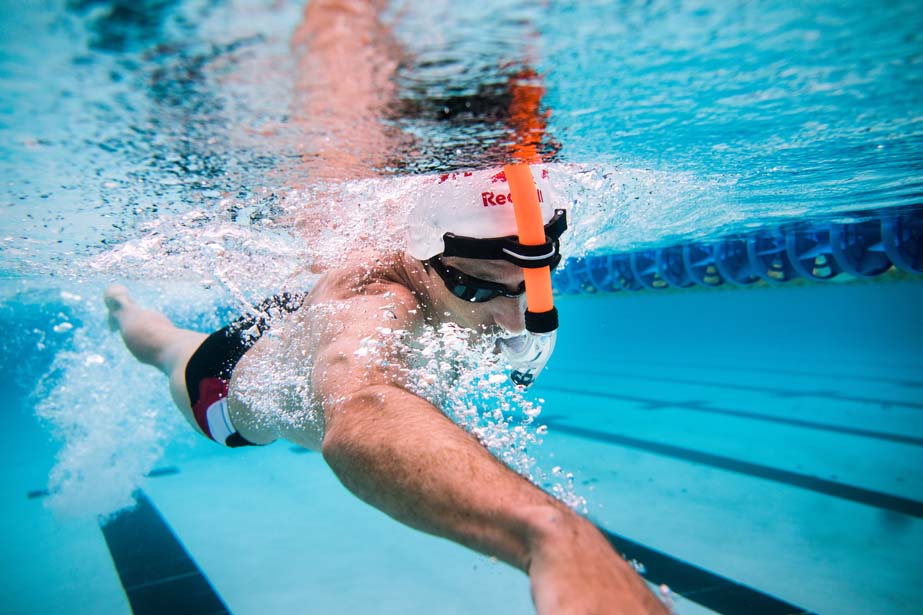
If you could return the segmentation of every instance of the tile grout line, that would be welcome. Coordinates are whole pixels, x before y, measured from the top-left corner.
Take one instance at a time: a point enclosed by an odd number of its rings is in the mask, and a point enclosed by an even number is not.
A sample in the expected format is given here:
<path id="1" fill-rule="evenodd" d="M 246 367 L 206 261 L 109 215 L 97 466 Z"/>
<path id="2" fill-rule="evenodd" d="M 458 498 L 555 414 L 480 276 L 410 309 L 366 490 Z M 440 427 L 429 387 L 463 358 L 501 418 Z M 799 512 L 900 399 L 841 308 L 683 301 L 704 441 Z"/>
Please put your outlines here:
<path id="1" fill-rule="evenodd" d="M 567 425 L 554 421 L 545 421 L 549 429 L 583 438 L 632 448 L 667 457 L 674 458 L 768 480 L 875 507 L 890 510 L 918 518 L 923 518 L 923 502 L 789 471 L 695 450 L 611 433 Z"/>
<path id="2" fill-rule="evenodd" d="M 915 446 L 923 446 L 923 438 L 828 424 L 804 420 L 780 417 L 747 411 L 708 407 L 708 401 L 671 401 L 627 395 L 550 385 L 542 388 L 549 391 L 630 402 L 644 405 L 644 410 L 655 410 L 675 408 L 687 411 L 729 416 L 817 430 L 832 433 L 839 433 Z"/>

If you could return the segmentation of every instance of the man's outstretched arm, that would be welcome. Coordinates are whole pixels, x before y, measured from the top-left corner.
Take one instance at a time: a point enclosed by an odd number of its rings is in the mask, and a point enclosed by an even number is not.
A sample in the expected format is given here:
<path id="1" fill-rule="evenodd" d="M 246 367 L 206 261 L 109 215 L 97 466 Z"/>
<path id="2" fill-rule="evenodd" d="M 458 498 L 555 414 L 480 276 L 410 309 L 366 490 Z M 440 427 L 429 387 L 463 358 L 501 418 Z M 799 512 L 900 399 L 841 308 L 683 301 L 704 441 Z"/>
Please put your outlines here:
<path id="1" fill-rule="evenodd" d="M 323 442 L 323 457 L 346 487 L 363 500 L 409 526 L 447 538 L 478 551 L 496 557 L 528 573 L 534 601 L 539 615 L 667 614 L 663 606 L 593 525 L 499 462 L 478 441 L 449 420 L 435 406 L 384 378 L 356 375 L 371 373 L 356 349 L 364 331 L 374 331 L 380 320 L 365 321 L 361 314 L 376 314 L 375 297 L 365 297 L 348 330 L 322 351 L 313 380 L 337 385 L 325 386 L 326 433 Z M 352 310 L 345 310 L 342 317 L 349 317 Z"/>
<path id="2" fill-rule="evenodd" d="M 294 88 L 293 120 L 302 127 L 306 145 L 303 158 L 313 180 L 328 179 L 337 181 L 374 175 L 398 146 L 399 133 L 388 129 L 383 120 L 386 110 L 394 101 L 396 89 L 393 80 L 399 62 L 400 48 L 388 25 L 381 20 L 380 13 L 387 4 L 386 0 L 311 0 L 305 7 L 304 18 L 293 34 L 292 45 L 297 61 L 297 72 Z"/>

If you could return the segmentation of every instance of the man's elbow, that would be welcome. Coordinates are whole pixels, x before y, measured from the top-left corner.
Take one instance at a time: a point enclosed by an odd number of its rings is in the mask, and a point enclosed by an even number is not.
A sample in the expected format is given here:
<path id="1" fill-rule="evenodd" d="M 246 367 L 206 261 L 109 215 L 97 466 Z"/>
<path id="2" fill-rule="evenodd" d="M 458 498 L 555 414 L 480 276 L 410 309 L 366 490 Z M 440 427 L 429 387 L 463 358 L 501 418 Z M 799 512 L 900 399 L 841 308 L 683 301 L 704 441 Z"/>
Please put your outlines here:
<path id="1" fill-rule="evenodd" d="M 326 428 L 321 448 L 322 455 L 331 467 L 345 456 L 353 456 L 360 454 L 364 444 L 374 439 L 378 431 L 377 423 L 385 418 L 389 398 L 392 394 L 394 387 L 387 385 L 377 385 L 365 388 L 330 403 L 325 407 Z"/>

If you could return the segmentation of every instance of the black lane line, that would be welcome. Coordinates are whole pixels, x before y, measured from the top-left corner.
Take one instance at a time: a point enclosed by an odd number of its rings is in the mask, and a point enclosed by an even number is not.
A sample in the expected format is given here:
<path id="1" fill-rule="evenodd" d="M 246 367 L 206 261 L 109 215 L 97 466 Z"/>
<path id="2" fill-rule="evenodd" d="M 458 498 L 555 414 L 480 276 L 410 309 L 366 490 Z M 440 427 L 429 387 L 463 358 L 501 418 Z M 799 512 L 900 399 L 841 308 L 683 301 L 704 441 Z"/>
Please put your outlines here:
<path id="1" fill-rule="evenodd" d="M 159 477 L 173 475 L 180 473 L 180 470 L 174 466 L 167 466 L 153 469 L 144 475 L 147 477 L 152 477 L 150 478 Z"/>
<path id="2" fill-rule="evenodd" d="M 916 446 L 923 446 L 923 438 L 835 425 L 797 419 L 778 417 L 753 412 L 707 407 L 708 402 L 695 400 L 689 401 L 674 401 L 635 396 L 550 385 L 541 387 L 545 390 L 625 401 L 642 404 L 646 410 L 656 410 L 670 408 L 677 408 L 704 413 L 732 416 L 788 425 L 828 432 L 840 433 Z"/>
<path id="3" fill-rule="evenodd" d="M 923 409 L 923 402 L 892 400 L 885 400 L 876 398 L 844 395 L 835 391 L 821 390 L 808 390 L 802 391 L 773 387 L 750 385 L 742 385 L 722 382 L 706 381 L 681 378 L 675 378 L 633 373 L 618 373 L 562 368 L 558 368 L 558 371 L 613 378 L 618 379 L 632 379 L 700 386 L 715 388 L 766 393 L 784 398 L 803 397 L 816 397 L 885 406 L 898 406 L 916 409 Z"/>
<path id="4" fill-rule="evenodd" d="M 883 509 L 890 510 L 918 518 L 923 518 L 923 502 L 788 471 L 685 448 L 633 438 L 616 434 L 567 425 L 551 421 L 544 421 L 550 429 L 580 437 L 633 448 L 664 456 L 680 459 L 789 485 Z"/>
<path id="5" fill-rule="evenodd" d="M 644 565 L 643 577 L 656 585 L 667 584 L 671 590 L 687 599 L 723 615 L 811 615 L 804 609 L 661 552 L 599 527 L 615 549 L 627 559 L 633 559 Z"/>
<path id="6" fill-rule="evenodd" d="M 135 493 L 137 507 L 122 512 L 100 526 L 134 615 L 192 614 L 211 615 L 230 615 L 230 612 L 202 572 L 186 551 L 166 522 L 144 493 L 140 490 Z"/>
<path id="7" fill-rule="evenodd" d="M 165 466 L 167 467 L 156 468 L 145 474 L 144 477 L 153 478 L 178 474 L 180 470 L 174 466 Z M 49 496 L 50 494 L 49 489 L 38 489 L 27 492 L 27 499 L 36 499 Z"/>

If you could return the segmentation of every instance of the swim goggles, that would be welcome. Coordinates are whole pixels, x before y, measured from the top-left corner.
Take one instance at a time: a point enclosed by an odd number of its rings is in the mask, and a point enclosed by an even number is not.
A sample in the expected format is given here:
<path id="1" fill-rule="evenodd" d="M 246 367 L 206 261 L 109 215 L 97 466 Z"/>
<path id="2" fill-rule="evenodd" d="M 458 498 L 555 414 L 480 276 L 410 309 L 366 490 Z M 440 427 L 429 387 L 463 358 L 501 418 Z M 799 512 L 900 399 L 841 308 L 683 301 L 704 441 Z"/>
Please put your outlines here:
<path id="1" fill-rule="evenodd" d="M 520 282 L 515 290 L 511 290 L 506 286 L 500 283 L 481 279 L 467 274 L 444 263 L 441 256 L 436 256 L 425 262 L 436 271 L 452 294 L 462 300 L 474 303 L 482 303 L 493 299 L 499 296 L 514 298 L 522 296 L 525 292 L 525 282 Z"/>

